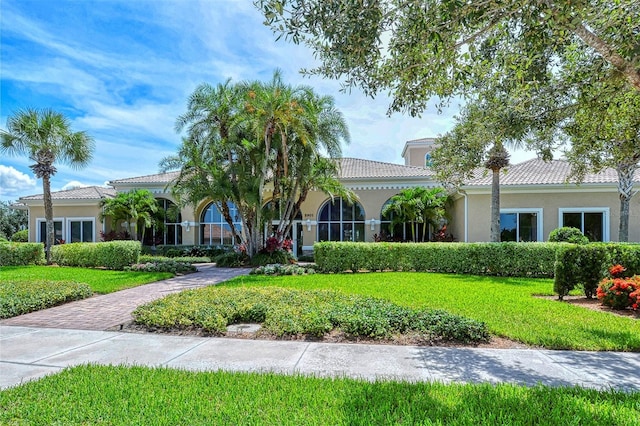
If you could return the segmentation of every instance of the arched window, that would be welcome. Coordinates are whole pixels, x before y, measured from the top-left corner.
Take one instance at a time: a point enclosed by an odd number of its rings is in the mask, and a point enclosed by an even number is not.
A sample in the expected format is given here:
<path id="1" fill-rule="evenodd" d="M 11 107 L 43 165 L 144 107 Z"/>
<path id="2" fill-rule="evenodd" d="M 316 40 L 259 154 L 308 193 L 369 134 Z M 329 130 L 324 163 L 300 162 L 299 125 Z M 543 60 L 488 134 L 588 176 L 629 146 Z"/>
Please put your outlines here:
<path id="1" fill-rule="evenodd" d="M 148 230 L 145 234 L 143 245 L 182 245 L 182 229 L 180 222 L 182 221 L 181 214 L 177 205 L 168 199 L 157 198 L 158 208 L 158 215 L 156 216 L 162 225 L 153 227 L 153 231 Z"/>
<path id="2" fill-rule="evenodd" d="M 214 203 L 210 203 L 203 211 L 200 220 L 200 243 L 203 245 L 231 245 L 235 244 L 234 238 L 230 227 Z M 229 202 L 230 215 L 233 221 L 234 226 L 239 232 L 242 226 L 240 218 L 236 207 L 233 203 Z"/>
<path id="3" fill-rule="evenodd" d="M 357 202 L 350 204 L 339 197 L 332 202 L 328 200 L 319 210 L 317 225 L 318 233 L 318 241 L 364 241 L 364 226 L 365 212 L 361 204 Z"/>
<path id="4" fill-rule="evenodd" d="M 390 198 L 383 205 L 380 216 L 381 218 L 381 239 L 388 241 L 412 241 L 414 236 L 411 227 L 412 226 L 410 222 L 398 223 L 392 225 L 395 212 L 390 211 L 385 214 L 382 214 L 386 206 L 392 202 Z M 415 242 L 425 241 L 429 241 L 430 232 L 434 232 L 430 224 L 427 229 L 427 235 L 422 236 L 425 232 L 425 230 L 422 223 L 414 223 Z"/>

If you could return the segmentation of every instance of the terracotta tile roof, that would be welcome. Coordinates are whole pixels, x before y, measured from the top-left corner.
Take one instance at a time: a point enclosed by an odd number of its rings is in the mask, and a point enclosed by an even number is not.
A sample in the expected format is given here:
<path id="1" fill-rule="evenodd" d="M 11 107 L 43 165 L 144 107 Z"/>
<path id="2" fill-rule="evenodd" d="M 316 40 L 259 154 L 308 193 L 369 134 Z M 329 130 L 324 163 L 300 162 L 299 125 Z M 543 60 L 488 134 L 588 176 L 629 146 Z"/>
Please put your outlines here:
<path id="1" fill-rule="evenodd" d="M 106 187 L 94 186 L 87 186 L 89 187 L 84 187 L 52 192 L 51 195 L 53 200 L 97 200 L 109 197 L 115 197 L 116 193 L 115 189 Z M 21 197 L 18 201 L 39 200 L 43 200 L 43 194 Z"/>
<path id="2" fill-rule="evenodd" d="M 507 170 L 506 174 L 501 174 L 500 179 L 501 186 L 518 185 L 550 185 L 565 184 L 572 169 L 566 160 L 555 160 L 548 162 L 538 159 L 533 159 L 521 163 L 510 166 Z M 592 173 L 586 174 L 582 183 L 587 184 L 614 184 L 618 181 L 615 169 L 608 168 L 596 174 Z M 484 170 L 479 170 L 475 178 L 466 183 L 465 186 L 484 186 L 491 185 L 492 177 L 490 173 L 484 175 Z M 640 170 L 636 171 L 634 181 L 640 183 Z"/>
<path id="3" fill-rule="evenodd" d="M 128 184 L 166 184 L 170 182 L 174 179 L 179 175 L 179 171 L 172 171 L 174 172 L 169 172 L 150 175 L 128 178 L 121 179 L 109 181 L 109 185 Z"/>
<path id="4" fill-rule="evenodd" d="M 378 178 L 426 177 L 424 178 L 431 178 L 435 173 L 429 169 L 421 167 L 411 166 L 354 158 L 343 158 L 339 160 L 340 164 L 340 179 L 355 179 Z"/>

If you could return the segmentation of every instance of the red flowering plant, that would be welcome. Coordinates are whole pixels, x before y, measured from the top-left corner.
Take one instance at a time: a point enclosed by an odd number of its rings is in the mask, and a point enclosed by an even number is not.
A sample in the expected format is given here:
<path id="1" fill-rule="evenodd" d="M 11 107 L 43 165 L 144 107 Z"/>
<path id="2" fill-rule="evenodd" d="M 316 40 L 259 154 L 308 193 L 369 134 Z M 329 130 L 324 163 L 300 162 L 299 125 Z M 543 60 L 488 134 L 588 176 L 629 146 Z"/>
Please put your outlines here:
<path id="1" fill-rule="evenodd" d="M 630 306 L 632 310 L 637 310 L 640 304 L 640 276 L 636 275 L 632 277 L 622 277 L 626 269 L 621 265 L 617 264 L 609 268 L 610 278 L 605 278 L 600 282 L 596 293 L 598 298 L 603 305 L 612 307 L 614 309 L 625 309 Z"/>

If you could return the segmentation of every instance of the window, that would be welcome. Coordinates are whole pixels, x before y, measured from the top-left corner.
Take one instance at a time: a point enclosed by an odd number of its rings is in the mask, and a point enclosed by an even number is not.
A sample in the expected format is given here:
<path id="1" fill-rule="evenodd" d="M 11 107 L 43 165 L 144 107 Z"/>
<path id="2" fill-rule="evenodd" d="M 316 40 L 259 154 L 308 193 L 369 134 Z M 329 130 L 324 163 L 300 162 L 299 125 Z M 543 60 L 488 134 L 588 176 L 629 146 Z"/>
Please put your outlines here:
<path id="1" fill-rule="evenodd" d="M 67 242 L 95 242 L 94 236 L 95 222 L 95 218 L 70 218 L 67 220 L 68 234 Z"/>
<path id="2" fill-rule="evenodd" d="M 235 244 L 234 237 L 230 227 L 214 203 L 211 203 L 202 213 L 200 221 L 200 242 L 204 245 L 231 245 Z M 232 203 L 228 201 L 229 211 L 235 228 L 239 232 L 242 227 L 241 221 L 236 206 Z"/>
<path id="3" fill-rule="evenodd" d="M 144 245 L 182 245 L 182 228 L 181 224 L 182 220 L 181 214 L 177 205 L 170 200 L 159 198 L 157 201 L 159 209 L 159 218 L 161 225 L 154 227 L 152 232 L 147 231 L 145 234 Z"/>
<path id="4" fill-rule="evenodd" d="M 319 210 L 317 225 L 318 233 L 318 241 L 364 241 L 364 223 L 365 213 L 363 208 L 358 202 L 351 204 L 337 197 L 333 202 L 327 201 Z"/>
<path id="5" fill-rule="evenodd" d="M 573 227 L 579 229 L 591 241 L 609 241 L 609 208 L 561 208 L 559 211 L 559 227 Z"/>
<path id="6" fill-rule="evenodd" d="M 425 154 L 425 167 L 428 168 L 432 167 L 433 163 L 432 157 L 430 153 L 426 153 L 428 154 Z"/>
<path id="7" fill-rule="evenodd" d="M 63 220 L 58 218 L 54 218 L 54 236 L 55 244 L 57 244 L 65 242 L 63 235 Z M 46 243 L 46 220 L 43 218 L 38 218 L 36 221 L 38 225 L 37 226 L 38 233 L 37 237 L 37 241 L 42 243 Z"/>
<path id="8" fill-rule="evenodd" d="M 501 241 L 505 242 L 509 241 L 524 242 L 529 242 L 542 241 L 542 209 L 524 210 L 526 209 L 502 209 L 500 215 L 500 221 Z"/>

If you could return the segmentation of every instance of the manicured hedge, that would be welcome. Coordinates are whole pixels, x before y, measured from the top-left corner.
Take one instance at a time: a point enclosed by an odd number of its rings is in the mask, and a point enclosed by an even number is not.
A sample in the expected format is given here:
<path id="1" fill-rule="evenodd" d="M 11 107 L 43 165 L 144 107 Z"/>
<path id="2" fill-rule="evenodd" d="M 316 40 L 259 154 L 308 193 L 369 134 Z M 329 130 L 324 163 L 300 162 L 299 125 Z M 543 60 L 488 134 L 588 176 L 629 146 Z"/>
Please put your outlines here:
<path id="1" fill-rule="evenodd" d="M 586 296 L 591 297 L 595 294 L 598 284 L 603 278 L 607 276 L 608 268 L 616 264 L 622 264 L 626 269 L 626 276 L 632 276 L 640 273 L 640 244 L 610 243 L 593 243 L 585 245 L 568 245 L 559 250 L 555 264 L 555 273 L 554 290 L 561 299 L 578 285 L 582 285 Z"/>
<path id="2" fill-rule="evenodd" d="M 0 242 L 0 266 L 17 266 L 33 264 L 41 264 L 45 262 L 44 245 L 41 243 L 32 243 Z"/>
<path id="3" fill-rule="evenodd" d="M 58 305 L 69 301 L 78 300 L 92 296 L 92 290 L 87 284 L 74 282 L 65 281 L 29 280 L 30 281 L 0 282 L 0 319 L 7 318 Z"/>
<path id="4" fill-rule="evenodd" d="M 481 275 L 539 277 L 553 277 L 557 249 L 565 245 L 558 243 L 412 243 L 360 243 L 338 242 L 321 242 L 314 245 L 315 260 L 319 270 L 323 272 L 337 272 L 366 270 L 371 271 L 391 270 L 420 271 Z"/>
<path id="5" fill-rule="evenodd" d="M 72 243 L 53 246 L 51 250 L 51 260 L 61 266 L 94 267 L 103 267 L 108 269 L 121 270 L 125 267 L 134 264 L 138 262 L 141 250 L 140 242 L 136 241 L 119 241 L 102 242 L 98 243 Z"/>

